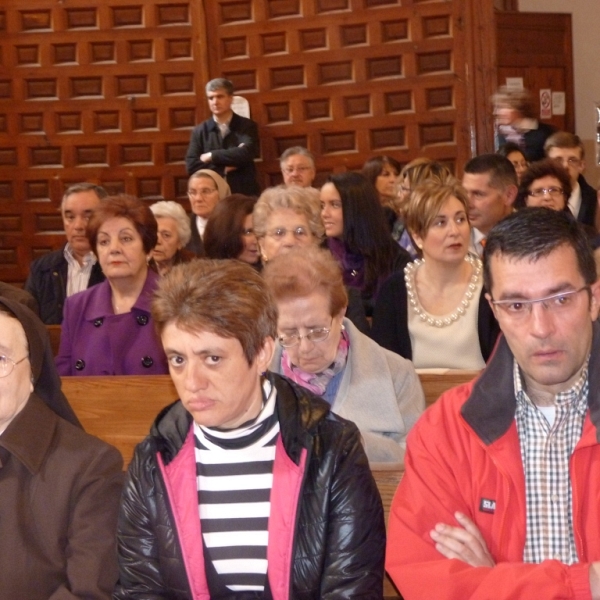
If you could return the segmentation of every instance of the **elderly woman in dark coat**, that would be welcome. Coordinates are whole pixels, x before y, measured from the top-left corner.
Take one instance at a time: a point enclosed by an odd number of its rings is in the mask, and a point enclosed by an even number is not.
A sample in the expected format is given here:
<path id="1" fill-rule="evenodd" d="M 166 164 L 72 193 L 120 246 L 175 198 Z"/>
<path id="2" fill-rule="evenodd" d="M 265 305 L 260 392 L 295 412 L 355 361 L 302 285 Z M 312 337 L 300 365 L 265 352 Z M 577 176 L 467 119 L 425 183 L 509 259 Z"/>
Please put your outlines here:
<path id="1" fill-rule="evenodd" d="M 0 598 L 8 600 L 73 600 L 85 598 L 91 600 L 110 600 L 117 577 L 117 563 L 115 553 L 115 531 L 122 481 L 122 459 L 116 449 L 83 432 L 75 415 L 60 389 L 60 380 L 53 363 L 48 335 L 42 322 L 22 304 L 0 298 L 0 486 Z"/>
<path id="2" fill-rule="evenodd" d="M 177 266 L 160 284 L 152 312 L 168 356 L 170 372 L 181 399 L 162 411 L 145 441 L 138 446 L 128 472 L 118 527 L 120 576 L 115 599 L 168 598 L 172 600 L 220 598 L 257 598 L 318 600 L 340 598 L 382 599 L 384 530 L 382 504 L 355 425 L 333 414 L 326 402 L 281 376 L 265 373 L 273 354 L 278 314 L 261 275 L 239 260 L 200 260 Z"/>
<path id="3" fill-rule="evenodd" d="M 166 358 L 153 327 L 150 314 L 150 301 L 160 277 L 149 266 L 152 251 L 157 242 L 157 222 L 149 208 L 138 199 L 128 196 L 115 196 L 104 200 L 89 222 L 87 232 L 91 246 L 96 254 L 106 278 L 104 282 L 68 298 L 65 304 L 60 343 L 56 364 L 60 375 L 126 375 L 163 374 L 167 372 Z"/>

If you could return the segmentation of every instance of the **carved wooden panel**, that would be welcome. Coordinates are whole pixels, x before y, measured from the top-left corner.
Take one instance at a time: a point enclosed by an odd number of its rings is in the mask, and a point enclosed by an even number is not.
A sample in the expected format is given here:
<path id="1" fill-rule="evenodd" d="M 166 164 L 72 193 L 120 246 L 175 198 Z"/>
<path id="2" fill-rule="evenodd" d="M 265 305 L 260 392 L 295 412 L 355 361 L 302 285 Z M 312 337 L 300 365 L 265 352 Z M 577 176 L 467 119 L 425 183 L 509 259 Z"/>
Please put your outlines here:
<path id="1" fill-rule="evenodd" d="M 187 0 L 70 0 L 66 2 L 3 0 L 0 6 L 0 281 L 24 281 L 31 259 L 63 244 L 62 224 L 58 208 L 65 187 L 84 180 L 100 183 L 113 193 L 124 192 L 137 195 L 150 202 L 161 198 L 185 200 L 185 153 L 192 127 L 198 122 L 196 92 L 203 98 L 203 84 L 207 76 L 197 55 L 198 35 L 205 30 L 197 25 L 198 5 Z"/>
<path id="2" fill-rule="evenodd" d="M 266 0 L 260 3 L 249 0 L 216 0 L 217 10 L 207 10 L 210 77 L 225 76 L 234 82 L 237 92 L 249 99 L 252 117 L 261 125 L 263 185 L 280 182 L 278 157 L 287 147 L 298 144 L 307 146 L 316 156 L 318 171 L 324 175 L 333 170 L 358 169 L 373 154 L 390 154 L 404 164 L 419 155 L 427 155 L 455 166 L 464 163 L 470 156 L 467 98 L 464 89 L 467 72 L 465 13 L 470 1 L 364 0 Z M 492 11 L 491 2 L 477 3 L 476 9 Z"/>

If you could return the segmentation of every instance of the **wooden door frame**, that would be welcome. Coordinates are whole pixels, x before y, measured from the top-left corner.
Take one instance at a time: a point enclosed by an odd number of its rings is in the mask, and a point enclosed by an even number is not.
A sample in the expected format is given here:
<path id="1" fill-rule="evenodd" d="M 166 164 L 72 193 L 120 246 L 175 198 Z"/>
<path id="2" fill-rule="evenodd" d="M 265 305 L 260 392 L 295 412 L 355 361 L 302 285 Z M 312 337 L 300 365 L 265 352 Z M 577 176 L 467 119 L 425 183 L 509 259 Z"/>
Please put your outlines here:
<path id="1" fill-rule="evenodd" d="M 497 78 L 496 29 L 494 14 L 494 1 L 482 2 L 478 0 L 465 0 L 465 17 L 467 57 L 467 63 L 469 78 L 466 84 L 467 101 L 466 105 L 469 112 L 467 121 L 469 129 L 467 136 L 471 157 L 481 154 L 494 151 L 493 113 L 491 107 L 490 99 L 497 87 Z"/>

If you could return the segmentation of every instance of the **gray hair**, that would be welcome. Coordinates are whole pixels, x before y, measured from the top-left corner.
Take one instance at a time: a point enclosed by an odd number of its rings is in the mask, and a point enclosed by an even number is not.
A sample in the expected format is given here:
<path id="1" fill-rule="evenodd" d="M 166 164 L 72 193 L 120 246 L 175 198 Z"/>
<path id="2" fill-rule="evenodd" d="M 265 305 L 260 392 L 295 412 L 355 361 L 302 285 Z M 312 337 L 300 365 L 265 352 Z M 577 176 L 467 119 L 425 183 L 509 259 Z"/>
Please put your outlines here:
<path id="1" fill-rule="evenodd" d="M 108 192 L 101 186 L 92 183 L 83 182 L 75 184 L 68 187 L 65 191 L 62 198 L 60 207 L 62 212 L 64 204 L 68 197 L 76 193 L 84 192 L 89 191 L 93 191 L 100 200 L 108 196 Z"/>
<path id="2" fill-rule="evenodd" d="M 299 155 L 307 157 L 311 161 L 313 169 L 315 166 L 315 161 L 314 156 L 307 148 L 300 146 L 294 146 L 285 150 L 281 155 L 279 160 L 282 168 L 286 160 L 292 156 Z"/>
<path id="3" fill-rule="evenodd" d="M 182 246 L 186 246 L 191 238 L 191 230 L 190 221 L 183 207 L 178 203 L 174 201 L 160 201 L 153 204 L 149 207 L 156 218 L 172 218 L 176 224 L 179 240 Z"/>
<path id="4" fill-rule="evenodd" d="M 324 235 L 324 228 L 321 218 L 320 195 L 318 190 L 312 187 L 305 187 L 280 185 L 266 189 L 259 198 L 254 208 L 253 215 L 253 227 L 256 236 L 260 238 L 266 236 L 266 224 L 270 215 L 278 209 L 291 209 L 307 218 L 311 232 L 320 241 Z"/>
<path id="5" fill-rule="evenodd" d="M 213 92 L 219 90 L 223 90 L 230 96 L 234 94 L 234 87 L 233 83 L 229 80 L 224 78 L 216 78 L 211 80 L 206 84 L 205 89 L 206 93 Z"/>

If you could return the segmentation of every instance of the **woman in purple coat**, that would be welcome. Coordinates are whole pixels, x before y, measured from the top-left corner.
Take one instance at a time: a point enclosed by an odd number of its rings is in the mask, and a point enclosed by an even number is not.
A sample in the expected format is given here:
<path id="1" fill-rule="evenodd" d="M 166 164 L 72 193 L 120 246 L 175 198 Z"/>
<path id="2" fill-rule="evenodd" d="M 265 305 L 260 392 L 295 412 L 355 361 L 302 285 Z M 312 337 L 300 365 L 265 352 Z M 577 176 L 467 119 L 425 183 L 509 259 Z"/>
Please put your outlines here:
<path id="1" fill-rule="evenodd" d="M 88 224 L 87 235 L 106 277 L 104 282 L 68 298 L 65 304 L 60 345 L 56 363 L 60 375 L 131 375 L 168 373 L 166 358 L 151 321 L 150 306 L 152 295 L 158 281 L 158 275 L 149 268 L 150 255 L 157 242 L 157 223 L 150 209 L 139 200 L 130 196 L 120 195 L 104 199 Z"/>

